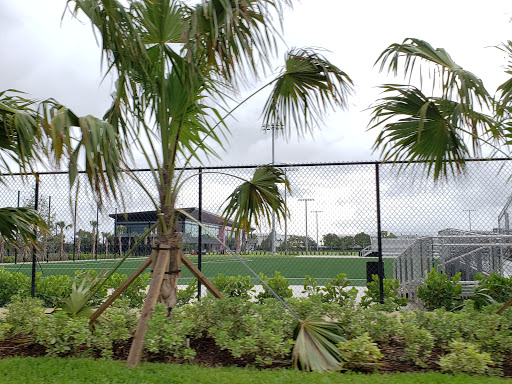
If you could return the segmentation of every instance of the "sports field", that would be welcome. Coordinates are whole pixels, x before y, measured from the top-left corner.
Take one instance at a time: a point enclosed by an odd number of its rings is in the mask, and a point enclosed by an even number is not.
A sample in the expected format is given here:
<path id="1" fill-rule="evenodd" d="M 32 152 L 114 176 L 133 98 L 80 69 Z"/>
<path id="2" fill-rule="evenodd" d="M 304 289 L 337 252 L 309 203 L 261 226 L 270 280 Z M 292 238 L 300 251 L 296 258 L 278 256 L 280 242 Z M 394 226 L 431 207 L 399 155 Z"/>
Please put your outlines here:
<path id="1" fill-rule="evenodd" d="M 254 271 L 272 277 L 277 270 L 293 285 L 303 285 L 304 276 L 309 275 L 315 278 L 320 285 L 341 273 L 346 273 L 353 286 L 366 286 L 366 262 L 378 260 L 374 258 L 365 258 L 350 256 L 250 256 L 241 257 Z M 43 276 L 55 274 L 67 274 L 72 276 L 76 270 L 96 270 L 100 272 L 104 270 L 109 271 L 115 267 L 120 260 L 97 260 L 54 262 L 42 262 L 37 264 L 37 272 L 41 272 Z M 202 256 L 202 271 L 211 280 L 220 273 L 227 275 L 249 275 L 249 272 L 242 263 L 232 256 L 216 256 Z M 123 263 L 117 271 L 122 274 L 131 274 L 142 262 L 144 258 L 130 258 Z M 4 264 L 0 266 L 12 272 L 16 271 L 31 275 L 31 263 L 19 263 L 17 264 Z M 392 259 L 384 259 L 385 277 L 392 278 Z M 187 283 L 192 277 L 191 273 L 183 266 L 183 274 L 182 283 Z M 191 260 L 197 265 L 197 256 L 190 256 Z"/>

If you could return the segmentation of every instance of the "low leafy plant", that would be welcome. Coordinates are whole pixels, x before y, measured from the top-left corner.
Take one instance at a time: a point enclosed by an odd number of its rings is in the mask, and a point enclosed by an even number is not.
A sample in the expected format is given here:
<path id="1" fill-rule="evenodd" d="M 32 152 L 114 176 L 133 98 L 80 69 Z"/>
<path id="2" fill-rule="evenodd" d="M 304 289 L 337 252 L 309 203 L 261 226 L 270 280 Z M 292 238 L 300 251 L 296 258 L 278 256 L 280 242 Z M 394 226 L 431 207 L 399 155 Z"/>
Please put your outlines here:
<path id="1" fill-rule="evenodd" d="M 0 340 L 4 340 L 5 339 L 10 335 L 11 331 L 11 325 L 4 321 L 0 320 Z"/>
<path id="2" fill-rule="evenodd" d="M 512 296 L 512 277 L 507 278 L 496 273 L 492 273 L 487 276 L 480 273 L 473 278 L 478 282 L 473 298 L 476 307 L 480 309 L 484 306 L 493 303 L 503 303 L 509 300 Z"/>
<path id="3" fill-rule="evenodd" d="M 403 340 L 404 350 L 405 354 L 404 355 L 403 360 L 410 360 L 420 367 L 427 367 L 427 362 L 432 352 L 432 348 L 434 347 L 434 338 L 428 330 L 421 328 L 407 317 L 405 314 L 401 319 L 402 326 L 399 331 L 399 334 Z"/>
<path id="4" fill-rule="evenodd" d="M 280 303 L 275 300 L 267 300 L 262 304 L 246 301 L 240 298 L 230 298 L 222 300 L 217 300 L 213 302 L 211 318 L 211 325 L 207 331 L 208 336 L 213 337 L 220 348 L 229 350 L 235 357 L 247 356 L 254 359 L 257 365 L 267 365 L 277 358 L 281 358 L 290 353 L 293 343 L 292 337 L 294 322 L 293 317 L 286 311 Z"/>
<path id="5" fill-rule="evenodd" d="M 188 358 L 193 358 L 196 352 L 187 345 L 187 339 L 193 332 L 194 322 L 180 315 L 181 309 L 177 308 L 173 310 L 171 319 L 167 315 L 167 307 L 161 303 L 158 303 L 154 310 L 151 320 L 148 323 L 148 330 L 145 337 L 144 345 L 147 350 L 154 353 L 163 353 L 170 354 L 175 357 Z"/>
<path id="6" fill-rule="evenodd" d="M 35 293 L 38 298 L 42 300 L 44 306 L 52 308 L 62 305 L 63 300 L 71 294 L 72 286 L 72 279 L 67 275 L 51 275 L 41 278 L 41 274 L 39 272 L 36 277 L 36 286 Z"/>
<path id="7" fill-rule="evenodd" d="M 22 297 L 14 295 L 7 307 L 8 311 L 5 318 L 5 322 L 10 326 L 10 331 L 12 335 L 16 335 L 21 334 L 29 336 L 33 336 L 38 326 L 40 321 L 44 316 L 44 310 L 42 306 L 42 301 L 39 299 L 28 297 Z"/>
<path id="8" fill-rule="evenodd" d="M 219 290 L 226 297 L 239 297 L 244 299 L 249 300 L 254 292 L 254 284 L 252 284 L 250 276 L 226 276 L 222 274 L 218 274 L 212 282 Z"/>
<path id="9" fill-rule="evenodd" d="M 372 341 L 368 333 L 364 333 L 364 334 L 354 339 L 338 343 L 338 347 L 341 359 L 341 367 L 347 369 L 358 369 L 362 368 L 367 369 L 369 368 L 376 369 L 378 362 L 383 356 L 378 347 L 377 344 Z"/>
<path id="10" fill-rule="evenodd" d="M 325 286 L 321 287 L 314 278 L 309 275 L 305 276 L 303 293 L 306 293 L 310 297 L 318 297 L 324 303 L 335 303 L 341 306 L 349 304 L 354 304 L 357 297 L 357 289 L 354 287 L 350 288 L 351 283 L 347 278 L 347 274 L 339 273 L 336 277 L 325 283 Z"/>
<path id="11" fill-rule="evenodd" d="M 111 357 L 113 354 L 113 347 L 115 343 L 124 342 L 131 338 L 137 326 L 138 317 L 136 312 L 130 309 L 128 305 L 130 302 L 125 298 L 124 303 L 120 299 L 117 305 L 121 304 L 121 306 L 108 308 L 95 323 L 90 343 L 93 347 L 101 353 L 102 357 Z"/>
<path id="12" fill-rule="evenodd" d="M 427 310 L 432 310 L 440 308 L 444 308 L 449 311 L 453 310 L 460 306 L 460 296 L 462 292 L 462 287 L 460 283 L 461 277 L 460 272 L 458 273 L 450 279 L 445 274 L 437 272 L 433 267 L 431 272 L 427 274 L 427 277 L 424 284 L 418 288 L 417 296 L 422 302 L 424 306 Z"/>
<path id="13" fill-rule="evenodd" d="M 372 277 L 372 281 L 368 283 L 366 292 L 361 300 L 361 304 L 365 309 L 373 305 L 378 305 L 380 310 L 390 311 L 394 311 L 406 306 L 408 302 L 407 298 L 399 297 L 399 291 L 400 285 L 397 279 L 383 279 L 384 303 L 380 304 L 380 285 L 379 276 L 374 274 Z"/>
<path id="14" fill-rule="evenodd" d="M 193 301 L 193 300 L 197 295 L 198 287 L 197 283 L 197 279 L 192 279 L 189 283 L 185 288 L 185 289 L 178 290 L 177 295 L 177 306 L 182 306 L 188 304 Z"/>
<path id="15" fill-rule="evenodd" d="M 137 277 L 123 292 L 120 297 L 128 299 L 129 307 L 132 308 L 141 308 L 143 303 L 146 296 L 146 291 L 148 284 L 149 286 L 150 275 L 148 272 Z M 115 290 L 128 278 L 127 274 L 113 273 L 108 279 L 105 284 L 105 289 L 111 289 Z"/>
<path id="16" fill-rule="evenodd" d="M 12 297 L 16 295 L 20 297 L 25 296 L 29 296 L 30 292 L 30 279 L 24 274 L 20 272 L 11 272 L 6 270 L 2 267 L 0 267 L 0 307 L 4 307 L 11 302 Z"/>
<path id="17" fill-rule="evenodd" d="M 293 296 L 293 292 L 291 288 L 288 280 L 277 271 L 276 270 L 273 278 L 269 278 L 263 274 L 259 275 L 262 280 L 279 296 L 282 298 L 288 298 Z M 274 296 L 264 285 L 263 287 L 264 291 L 259 293 L 256 298 L 261 302 L 268 298 L 274 298 Z"/>
<path id="18" fill-rule="evenodd" d="M 400 320 L 400 315 L 403 313 L 390 313 L 374 309 L 374 307 L 372 307 L 362 312 L 361 320 L 359 322 L 364 325 L 360 329 L 361 332 L 367 331 L 373 341 L 384 343 L 388 343 L 399 338 L 402 328 L 402 324 Z M 356 335 L 351 336 L 355 337 Z"/>
<path id="19" fill-rule="evenodd" d="M 46 347 L 48 356 L 60 356 L 69 354 L 73 352 L 76 354 L 80 347 L 85 346 L 89 346 L 91 339 L 91 332 L 88 326 L 88 320 L 83 317 L 71 317 L 63 312 L 59 311 L 51 315 L 40 318 L 39 325 L 35 332 L 35 338 L 36 342 Z"/>
<path id="20" fill-rule="evenodd" d="M 480 352 L 479 348 L 475 345 L 470 343 L 459 341 L 454 341 L 448 347 L 449 351 L 446 355 L 440 358 L 439 364 L 443 372 L 456 373 L 478 374 L 482 375 L 491 372 L 493 366 L 495 365 L 488 353 L 484 352 Z"/>

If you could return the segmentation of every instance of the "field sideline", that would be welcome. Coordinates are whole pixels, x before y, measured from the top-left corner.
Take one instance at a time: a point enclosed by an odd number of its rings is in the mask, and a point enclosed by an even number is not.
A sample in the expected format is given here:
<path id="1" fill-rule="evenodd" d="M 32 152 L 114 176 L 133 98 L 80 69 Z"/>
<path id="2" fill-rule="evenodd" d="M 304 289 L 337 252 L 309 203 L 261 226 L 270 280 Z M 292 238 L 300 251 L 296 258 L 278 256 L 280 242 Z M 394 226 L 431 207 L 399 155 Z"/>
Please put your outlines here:
<path id="1" fill-rule="evenodd" d="M 340 273 L 345 273 L 354 286 L 366 286 L 366 262 L 378 260 L 374 258 L 366 258 L 346 256 L 335 257 L 331 256 L 256 256 L 246 255 L 241 258 L 255 271 L 270 277 L 274 275 L 275 271 L 279 271 L 292 285 L 302 285 L 306 274 L 314 277 L 319 284 L 323 284 Z M 36 270 L 44 276 L 55 274 L 67 274 L 72 276 L 76 270 L 95 270 L 100 272 L 104 270 L 110 271 L 116 266 L 120 259 L 112 260 L 95 260 L 55 262 L 39 262 Z M 249 272 L 242 263 L 232 256 L 227 255 L 223 256 L 217 255 L 213 256 L 202 256 L 202 271 L 211 280 L 220 273 L 227 275 L 249 275 Z M 130 274 L 140 265 L 144 258 L 129 258 L 116 271 L 122 274 Z M 21 272 L 27 275 L 31 275 L 31 263 L 20 263 L 16 264 L 2 264 L 0 267 L 12 272 Z M 385 277 L 392 278 L 392 259 L 384 259 Z M 187 283 L 192 277 L 189 271 L 183 266 L 183 274 L 182 283 Z M 197 265 L 197 256 L 190 256 L 191 260 Z"/>

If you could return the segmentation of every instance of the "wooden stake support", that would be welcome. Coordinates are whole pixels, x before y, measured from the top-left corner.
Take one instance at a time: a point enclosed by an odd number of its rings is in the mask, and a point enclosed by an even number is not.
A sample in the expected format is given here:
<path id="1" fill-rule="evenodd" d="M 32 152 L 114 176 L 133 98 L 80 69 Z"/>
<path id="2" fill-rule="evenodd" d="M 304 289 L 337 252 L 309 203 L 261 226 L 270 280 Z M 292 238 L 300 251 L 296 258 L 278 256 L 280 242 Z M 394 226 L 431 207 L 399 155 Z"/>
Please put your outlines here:
<path id="1" fill-rule="evenodd" d="M 506 309 L 510 306 L 512 305 L 512 298 L 508 300 L 497 312 L 498 315 L 501 315 L 505 310 Z"/>
<path id="2" fill-rule="evenodd" d="M 224 298 L 220 291 L 216 288 L 196 266 L 180 251 L 180 256 L 183 263 L 200 282 L 217 298 L 222 299 Z"/>
<path id="3" fill-rule="evenodd" d="M 159 295 L 163 279 L 169 266 L 170 256 L 170 249 L 168 245 L 160 244 L 158 250 L 158 254 L 155 261 L 149 289 L 146 299 L 144 303 L 137 327 L 127 360 L 127 365 L 132 367 L 138 365 L 142 356 L 144 339 L 147 331 L 147 321 L 151 318 L 153 310 L 158 300 Z"/>
<path id="4" fill-rule="evenodd" d="M 140 361 L 142 356 L 144 339 L 147 331 L 147 322 L 151 317 L 159 297 L 162 284 L 166 273 L 173 272 L 177 275 L 181 276 L 181 261 L 191 272 L 216 298 L 223 299 L 223 295 L 191 261 L 179 250 L 179 256 L 177 261 L 171 267 L 171 250 L 168 244 L 161 244 L 154 247 L 152 253 L 113 293 L 91 316 L 89 324 L 92 325 L 98 318 L 133 282 L 138 277 L 153 263 L 153 269 L 149 289 L 145 300 L 143 306 L 137 329 L 134 336 L 127 361 L 127 366 L 136 366 Z M 175 285 L 178 279 L 173 278 Z"/>
<path id="5" fill-rule="evenodd" d="M 151 255 L 126 279 L 110 296 L 107 300 L 100 305 L 90 318 L 89 325 L 92 325 L 97 319 L 117 298 L 138 278 L 151 264 L 157 252 L 153 251 Z"/>

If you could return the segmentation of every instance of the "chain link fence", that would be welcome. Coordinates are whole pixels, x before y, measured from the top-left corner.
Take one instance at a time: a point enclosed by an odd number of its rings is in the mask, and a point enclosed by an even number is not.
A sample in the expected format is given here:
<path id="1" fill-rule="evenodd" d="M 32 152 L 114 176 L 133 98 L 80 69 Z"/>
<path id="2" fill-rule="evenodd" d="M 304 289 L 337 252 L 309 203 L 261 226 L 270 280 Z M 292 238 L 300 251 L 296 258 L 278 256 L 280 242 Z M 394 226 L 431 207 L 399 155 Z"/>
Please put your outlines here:
<path id="1" fill-rule="evenodd" d="M 464 280 L 472 281 L 477 272 L 489 273 L 493 271 L 509 276 L 512 270 L 508 260 L 512 244 L 508 218 L 511 202 L 512 190 L 509 179 L 512 174 L 512 162 L 505 160 L 468 161 L 466 174 L 435 182 L 427 176 L 423 164 L 398 164 L 369 162 L 325 164 L 281 165 L 290 181 L 291 193 L 281 189 L 289 211 L 287 220 L 265 222 L 253 227 L 248 235 L 235 238 L 219 222 L 227 197 L 242 181 L 252 177 L 255 166 L 194 168 L 183 170 L 184 185 L 176 205 L 188 213 L 179 219 L 179 229 L 183 234 L 183 251 L 195 264 L 199 263 L 204 274 L 211 280 L 220 274 L 248 276 L 249 271 L 214 238 L 220 238 L 254 270 L 270 278 L 278 272 L 290 282 L 294 295 L 302 295 L 305 276 L 311 276 L 320 286 L 344 272 L 353 287 L 365 287 L 369 276 L 378 271 L 377 170 L 380 190 L 381 246 L 385 278 L 399 278 L 404 295 L 413 297 L 418 286 L 431 268 L 438 268 L 450 275 L 464 271 Z M 39 175 L 38 210 L 50 225 L 52 234 L 40 237 L 41 248 L 37 251 L 37 271 L 46 276 L 52 274 L 74 274 L 76 270 L 111 270 L 134 244 L 141 242 L 118 272 L 129 274 L 149 255 L 155 236 L 155 230 L 142 240 L 142 234 L 156 222 L 156 216 L 153 200 L 157 200 L 157 187 L 150 172 L 136 169 L 131 176 L 126 176 L 119 193 L 122 198 L 119 202 L 106 201 L 100 209 L 87 186 L 86 175 L 80 174 L 80 191 L 70 191 L 67 173 L 43 173 Z M 3 183 L 0 187 L 0 206 L 34 206 L 36 177 L 32 176 L 2 176 Z M 32 251 L 21 245 L 9 250 L 2 241 L 0 245 L 0 265 L 6 269 L 30 274 Z M 198 220 L 200 205 L 203 226 L 201 240 L 199 227 L 188 215 Z M 193 277 L 185 270 L 180 284 L 187 284 Z"/>

